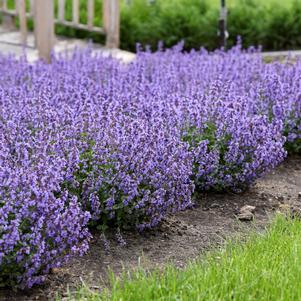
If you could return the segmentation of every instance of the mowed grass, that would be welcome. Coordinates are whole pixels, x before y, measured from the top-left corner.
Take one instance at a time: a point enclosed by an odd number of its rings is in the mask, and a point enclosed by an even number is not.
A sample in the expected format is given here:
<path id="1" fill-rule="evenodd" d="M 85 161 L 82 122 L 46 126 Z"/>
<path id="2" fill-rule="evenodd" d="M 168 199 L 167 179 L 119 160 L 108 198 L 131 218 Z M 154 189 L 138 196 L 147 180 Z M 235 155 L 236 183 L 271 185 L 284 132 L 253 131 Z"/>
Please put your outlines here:
<path id="1" fill-rule="evenodd" d="M 210 252 L 196 261 L 192 262 L 184 269 L 180 270 L 170 265 L 166 267 L 164 271 L 154 271 L 149 273 L 141 269 L 135 272 L 125 274 L 119 278 L 112 276 L 110 289 L 106 289 L 101 295 L 91 291 L 87 287 L 83 287 L 70 297 L 70 300 L 88 300 L 93 301 L 104 300 L 129 301 L 168 300 L 172 301 L 219 300 L 235 300 L 239 301 L 250 300 L 285 300 L 289 301 L 296 300 L 301 300 L 301 222 L 297 220 L 288 220 L 282 216 L 278 216 L 263 234 L 254 233 L 244 242 L 229 242 L 223 249 Z"/>

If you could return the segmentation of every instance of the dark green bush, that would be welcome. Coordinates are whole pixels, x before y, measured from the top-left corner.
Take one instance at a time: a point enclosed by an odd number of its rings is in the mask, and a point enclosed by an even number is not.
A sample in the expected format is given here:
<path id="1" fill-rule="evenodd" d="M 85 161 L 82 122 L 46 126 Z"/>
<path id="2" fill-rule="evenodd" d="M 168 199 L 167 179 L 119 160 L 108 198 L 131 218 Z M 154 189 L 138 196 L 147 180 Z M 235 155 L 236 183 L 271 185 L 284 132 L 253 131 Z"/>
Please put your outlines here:
<path id="1" fill-rule="evenodd" d="M 191 0 L 180 1 L 176 0 L 167 1 L 159 0 L 154 4 L 150 5 L 144 0 L 137 0 L 127 7 L 125 5 L 122 11 L 121 42 L 121 47 L 125 49 L 134 50 L 136 42 L 149 45 L 156 48 L 159 41 L 163 41 L 168 48 L 181 40 L 185 40 L 185 46 L 187 49 L 194 48 L 198 48 L 203 45 L 211 49 L 216 47 L 217 43 L 217 26 L 218 10 L 209 5 L 207 1 Z"/>
<path id="2" fill-rule="evenodd" d="M 207 0 L 158 0 L 153 4 L 150 5 L 146 0 L 132 0 L 130 6 L 124 5 L 122 9 L 121 24 L 121 47 L 133 51 L 137 41 L 143 45 L 147 44 L 156 47 L 158 41 L 163 41 L 166 47 L 171 46 L 181 40 L 185 40 L 185 49 L 198 48 L 202 46 L 212 50 L 218 47 L 217 27 L 219 15 L 219 9 L 217 3 Z M 237 36 L 241 36 L 243 43 L 245 47 L 252 45 L 262 45 L 264 50 L 271 50 L 294 49 L 301 47 L 301 37 L 299 33 L 301 32 L 301 0 L 295 0 L 289 5 L 284 5 L 278 2 L 271 2 L 269 6 L 264 1 L 256 0 L 240 0 L 228 8 L 228 29 L 229 33 L 228 46 L 236 45 Z"/>

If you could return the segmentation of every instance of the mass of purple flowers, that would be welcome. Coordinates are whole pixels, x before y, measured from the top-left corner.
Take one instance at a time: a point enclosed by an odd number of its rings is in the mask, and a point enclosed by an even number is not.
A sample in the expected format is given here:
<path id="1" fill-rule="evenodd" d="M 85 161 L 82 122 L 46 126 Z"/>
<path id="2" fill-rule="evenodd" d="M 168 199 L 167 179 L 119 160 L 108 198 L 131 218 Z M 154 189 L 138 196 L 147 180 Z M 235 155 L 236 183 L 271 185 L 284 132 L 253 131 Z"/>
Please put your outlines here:
<path id="1" fill-rule="evenodd" d="M 241 191 L 282 161 L 287 151 L 301 152 L 301 62 L 277 62 L 266 64 L 257 50 L 243 51 L 239 45 L 227 52 L 219 51 L 208 53 L 204 50 L 184 53 L 179 45 L 171 49 L 153 53 L 140 51 L 135 61 L 126 65 L 114 59 L 93 54 L 90 49 L 75 51 L 71 57 L 56 57 L 50 65 L 40 62 L 30 64 L 24 59 L 0 56 L 0 286 L 30 287 L 42 281 L 51 268 L 60 266 L 71 256 L 83 254 L 87 250 L 90 237 L 88 226 L 97 227 L 104 231 L 111 226 L 117 227 L 117 238 L 123 242 L 120 229 L 136 227 L 140 231 L 157 225 L 166 215 L 192 206 L 193 192 L 207 190 L 228 190 Z"/>

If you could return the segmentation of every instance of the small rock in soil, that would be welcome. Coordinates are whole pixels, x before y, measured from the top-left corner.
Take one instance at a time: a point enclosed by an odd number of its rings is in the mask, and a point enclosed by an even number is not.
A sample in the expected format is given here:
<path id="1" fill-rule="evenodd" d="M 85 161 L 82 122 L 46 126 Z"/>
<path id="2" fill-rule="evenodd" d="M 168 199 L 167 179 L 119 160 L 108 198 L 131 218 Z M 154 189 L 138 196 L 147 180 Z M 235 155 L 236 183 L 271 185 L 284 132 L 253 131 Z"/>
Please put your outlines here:
<path id="1" fill-rule="evenodd" d="M 50 274 L 58 274 L 60 272 L 60 268 L 51 268 L 50 270 Z"/>
<path id="2" fill-rule="evenodd" d="M 243 212 L 245 213 L 241 213 L 236 217 L 241 221 L 252 221 L 254 219 L 254 215 L 250 212 Z"/>
<path id="3" fill-rule="evenodd" d="M 239 213 L 237 217 L 240 221 L 252 221 L 254 218 L 254 214 L 256 207 L 254 206 L 248 205 L 244 205 L 244 206 L 240 208 Z"/>
<path id="4" fill-rule="evenodd" d="M 221 206 L 217 203 L 212 203 L 210 206 L 211 209 L 217 208 Z"/>
<path id="5" fill-rule="evenodd" d="M 300 198 L 301 200 L 301 192 L 298 193 L 298 198 Z"/>
<path id="6" fill-rule="evenodd" d="M 249 205 L 245 205 L 241 208 L 240 208 L 239 212 L 241 213 L 239 214 L 250 213 L 254 213 L 254 212 L 256 208 L 257 207 Z"/>

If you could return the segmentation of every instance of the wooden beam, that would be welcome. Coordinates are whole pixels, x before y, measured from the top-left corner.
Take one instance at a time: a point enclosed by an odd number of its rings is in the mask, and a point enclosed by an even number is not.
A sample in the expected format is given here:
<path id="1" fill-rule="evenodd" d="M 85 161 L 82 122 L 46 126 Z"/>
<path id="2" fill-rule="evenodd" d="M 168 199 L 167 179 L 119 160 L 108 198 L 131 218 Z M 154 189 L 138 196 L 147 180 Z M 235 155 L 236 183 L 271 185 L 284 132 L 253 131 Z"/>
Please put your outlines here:
<path id="1" fill-rule="evenodd" d="M 26 5 L 25 0 L 18 0 L 18 12 L 20 24 L 21 42 L 22 45 L 26 45 L 27 43 L 27 27 L 26 10 Z"/>
<path id="2" fill-rule="evenodd" d="M 58 18 L 60 21 L 64 21 L 65 19 L 65 0 L 59 0 L 58 7 Z"/>
<path id="3" fill-rule="evenodd" d="M 75 24 L 79 24 L 79 0 L 73 0 L 72 3 L 72 22 Z"/>
<path id="4" fill-rule="evenodd" d="M 111 48 L 118 48 L 119 46 L 120 32 L 120 5 L 119 0 L 103 0 L 103 22 L 104 28 L 106 35 L 106 47 Z"/>
<path id="5" fill-rule="evenodd" d="M 35 3 L 35 35 L 36 45 L 38 49 L 39 55 L 40 58 L 46 60 L 44 61 L 50 62 L 51 57 L 51 53 L 54 43 L 55 36 L 54 31 L 54 5 L 53 0 L 36 0 Z"/>
<path id="6" fill-rule="evenodd" d="M 105 34 L 104 29 L 100 27 L 95 26 L 91 27 L 90 27 L 86 24 L 75 23 L 72 21 L 59 21 L 57 18 L 55 21 L 55 24 L 58 24 L 73 28 L 77 29 L 84 30 L 97 33 L 104 34 Z"/>
<path id="7" fill-rule="evenodd" d="M 34 17 L 34 3 L 35 1 L 34 0 L 30 0 L 29 4 L 30 2 L 30 7 L 29 12 L 32 17 Z"/>
<path id="8" fill-rule="evenodd" d="M 102 15 L 102 23 L 103 21 L 102 27 L 103 27 L 105 32 L 107 32 L 108 24 L 108 19 L 109 1 L 107 0 L 103 0 Z"/>
<path id="9" fill-rule="evenodd" d="M 36 3 L 35 5 L 36 0 L 30 0 L 30 6 L 29 17 L 33 19 L 34 23 L 35 21 L 35 15 Z M 37 44 L 36 37 L 34 40 L 34 47 L 37 48 Z M 33 30 L 34 32 L 34 36 L 35 38 L 36 36 L 36 30 L 35 25 Z"/>
<path id="10" fill-rule="evenodd" d="M 88 4 L 87 9 L 88 15 L 87 24 L 89 28 L 92 28 L 94 23 L 94 0 L 88 0 Z"/>

